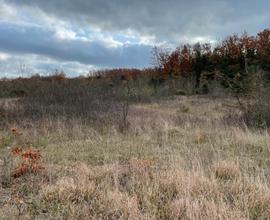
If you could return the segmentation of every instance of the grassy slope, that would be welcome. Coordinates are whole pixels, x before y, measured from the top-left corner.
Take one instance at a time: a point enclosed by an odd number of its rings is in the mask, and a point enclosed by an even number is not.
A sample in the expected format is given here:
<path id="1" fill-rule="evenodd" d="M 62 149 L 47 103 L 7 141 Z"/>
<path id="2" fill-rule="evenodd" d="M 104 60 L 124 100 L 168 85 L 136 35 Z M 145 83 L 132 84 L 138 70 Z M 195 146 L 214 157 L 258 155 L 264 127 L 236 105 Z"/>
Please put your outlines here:
<path id="1" fill-rule="evenodd" d="M 37 175 L 27 175 L 18 179 L 10 179 L 8 174 L 11 164 L 6 164 L 0 167 L 4 183 L 0 189 L 0 215 L 7 219 L 18 216 L 26 218 L 49 219 L 57 218 L 66 219 L 175 219 L 270 219 L 270 136 L 267 130 L 251 130 L 242 125 L 237 118 L 239 112 L 233 105 L 229 98 L 214 98 L 206 96 L 178 96 L 145 103 L 139 102 L 131 104 L 128 116 L 129 128 L 124 132 L 120 132 L 117 120 L 104 126 L 88 123 L 75 118 L 67 120 L 66 116 L 56 118 L 44 117 L 37 121 L 24 118 L 20 121 L 12 122 L 8 126 L 18 126 L 23 134 L 19 136 L 12 134 L 7 127 L 0 131 L 1 147 L 1 157 L 10 160 L 8 156 L 8 146 L 25 145 L 40 148 L 46 170 Z M 5 107 L 11 106 L 15 100 Z"/>

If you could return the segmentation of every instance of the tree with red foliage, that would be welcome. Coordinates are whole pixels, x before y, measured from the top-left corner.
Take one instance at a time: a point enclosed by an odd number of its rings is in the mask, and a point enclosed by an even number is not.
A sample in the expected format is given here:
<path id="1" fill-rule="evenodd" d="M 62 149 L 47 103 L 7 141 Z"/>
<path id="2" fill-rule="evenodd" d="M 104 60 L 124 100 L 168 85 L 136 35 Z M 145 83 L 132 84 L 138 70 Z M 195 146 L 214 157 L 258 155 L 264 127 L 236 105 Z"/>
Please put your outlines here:
<path id="1" fill-rule="evenodd" d="M 260 61 L 258 62 L 262 69 L 265 70 L 270 71 L 270 29 L 265 29 L 265 30 L 257 34 L 257 43 L 256 51 L 257 59 Z"/>

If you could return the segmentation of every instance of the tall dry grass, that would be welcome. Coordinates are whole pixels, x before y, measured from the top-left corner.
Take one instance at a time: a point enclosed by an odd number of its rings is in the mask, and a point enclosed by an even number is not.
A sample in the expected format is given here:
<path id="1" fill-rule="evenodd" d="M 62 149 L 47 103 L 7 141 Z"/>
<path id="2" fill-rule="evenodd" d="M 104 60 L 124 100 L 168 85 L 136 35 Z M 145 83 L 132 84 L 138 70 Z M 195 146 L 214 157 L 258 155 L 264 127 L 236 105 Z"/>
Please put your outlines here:
<path id="1" fill-rule="evenodd" d="M 138 96 L 132 96 L 127 117 L 128 125 L 125 133 L 120 128 L 123 101 L 126 97 L 120 96 L 126 87 L 116 88 L 106 87 L 77 87 L 77 84 L 70 85 L 66 82 L 56 87 L 50 87 L 35 91 L 31 96 L 18 99 L 10 99 L 2 106 L 5 115 L 0 136 L 1 164 L 0 215 L 7 219 L 17 218 L 26 219 L 270 219 L 270 168 L 270 142 L 269 129 L 249 129 L 241 119 L 241 112 L 229 97 L 192 96 L 188 97 L 184 96 L 156 98 L 146 98 L 139 102 Z M 8 148 L 17 145 L 38 148 L 42 153 L 45 170 L 36 175 L 29 174 L 17 179 L 7 178 L 12 165 L 8 156 Z M 13 135 L 8 129 L 15 126 L 21 130 L 21 135 Z"/>

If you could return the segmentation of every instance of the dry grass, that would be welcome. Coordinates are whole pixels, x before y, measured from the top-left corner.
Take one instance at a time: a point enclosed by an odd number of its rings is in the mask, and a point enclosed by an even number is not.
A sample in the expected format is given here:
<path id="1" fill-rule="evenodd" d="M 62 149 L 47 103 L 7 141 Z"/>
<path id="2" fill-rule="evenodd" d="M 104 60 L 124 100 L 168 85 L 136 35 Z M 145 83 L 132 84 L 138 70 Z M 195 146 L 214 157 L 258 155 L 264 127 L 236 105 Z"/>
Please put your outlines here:
<path id="1" fill-rule="evenodd" d="M 108 125 L 92 122 L 87 124 L 82 118 L 68 118 L 68 114 L 52 118 L 49 113 L 35 121 L 29 117 L 10 125 L 19 127 L 23 134 L 18 136 L 11 134 L 7 129 L 0 132 L 2 160 L 8 161 L 7 147 L 26 145 L 39 148 L 43 154 L 46 170 L 39 174 L 26 176 L 15 180 L 11 179 L 9 185 L 2 185 L 0 191 L 0 216 L 10 219 L 17 217 L 25 219 L 172 219 L 270 219 L 270 138 L 268 130 L 250 130 L 236 120 L 228 122 L 228 115 L 239 115 L 239 110 L 226 106 L 232 100 L 224 98 L 213 98 L 205 96 L 193 96 L 191 97 L 176 97 L 148 103 L 132 104 L 128 115 L 129 127 L 126 133 L 119 132 L 116 116 Z M 3 174 L 8 165 L 2 163 L 0 170 Z M 19 195 L 19 200 L 14 199 L 14 192 Z"/>

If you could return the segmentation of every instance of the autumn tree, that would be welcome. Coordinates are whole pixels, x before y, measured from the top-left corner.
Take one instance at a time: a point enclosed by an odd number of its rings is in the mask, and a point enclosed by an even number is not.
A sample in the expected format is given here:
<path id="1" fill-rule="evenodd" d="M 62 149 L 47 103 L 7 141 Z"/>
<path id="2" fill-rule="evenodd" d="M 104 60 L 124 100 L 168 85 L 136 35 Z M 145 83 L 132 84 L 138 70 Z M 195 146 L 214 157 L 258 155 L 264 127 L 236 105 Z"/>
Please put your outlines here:
<path id="1" fill-rule="evenodd" d="M 270 71 L 270 29 L 265 29 L 265 30 L 257 34 L 256 50 L 258 62 L 262 69 L 268 71 Z"/>
<path id="2" fill-rule="evenodd" d="M 265 71 L 270 71 L 270 30 L 266 29 L 255 36 L 250 36 L 246 33 L 240 36 L 235 34 L 227 37 L 220 43 L 216 46 L 213 49 L 210 44 L 205 43 L 205 44 L 198 43 L 192 46 L 188 44 L 181 46 L 170 52 L 155 48 L 154 55 L 156 61 L 156 65 L 155 67 L 158 74 L 158 79 L 165 80 L 169 78 L 173 79 L 184 78 L 195 81 L 195 87 L 199 88 L 202 80 L 209 81 L 219 76 L 220 81 L 223 86 L 231 88 L 236 92 L 242 93 L 248 90 L 249 83 L 249 79 L 254 71 L 250 71 L 250 69 L 259 68 Z M 270 79 L 270 74 L 268 74 L 268 78 Z"/>
<path id="3" fill-rule="evenodd" d="M 211 58 L 212 54 L 211 45 L 207 43 L 204 44 L 198 43 L 193 46 L 193 55 L 194 53 L 192 67 L 193 73 L 195 80 L 196 84 L 195 85 L 196 88 L 199 88 L 200 84 L 200 80 L 203 72 L 212 72 L 213 70 L 213 65 L 210 58 Z"/>

